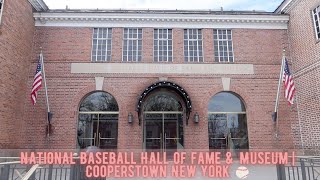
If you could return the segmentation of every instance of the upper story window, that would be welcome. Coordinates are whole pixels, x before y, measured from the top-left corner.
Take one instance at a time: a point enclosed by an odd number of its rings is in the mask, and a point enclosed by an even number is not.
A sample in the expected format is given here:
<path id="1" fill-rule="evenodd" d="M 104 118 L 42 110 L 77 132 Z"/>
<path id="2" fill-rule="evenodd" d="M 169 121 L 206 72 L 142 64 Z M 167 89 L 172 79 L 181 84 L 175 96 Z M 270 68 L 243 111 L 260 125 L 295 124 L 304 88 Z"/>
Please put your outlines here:
<path id="1" fill-rule="evenodd" d="M 313 15 L 314 23 L 316 35 L 317 40 L 320 40 L 320 24 L 319 26 L 320 20 L 320 6 L 319 6 L 312 11 L 314 13 L 312 13 Z"/>
<path id="2" fill-rule="evenodd" d="M 231 30 L 226 30 L 216 29 L 212 32 L 214 32 L 214 42 L 215 60 L 217 62 L 233 62 L 234 60 L 233 48 L 232 43 L 232 34 Z"/>
<path id="3" fill-rule="evenodd" d="M 155 29 L 154 32 L 154 61 L 161 62 L 171 62 L 172 60 L 172 29 Z"/>
<path id="4" fill-rule="evenodd" d="M 142 57 L 142 29 L 134 28 L 126 28 L 124 29 L 123 52 L 123 61 L 141 61 Z"/>
<path id="5" fill-rule="evenodd" d="M 185 29 L 184 32 L 184 54 L 185 62 L 203 62 L 203 48 L 202 33 L 201 29 Z"/>
<path id="6" fill-rule="evenodd" d="M 111 47 L 112 33 L 112 29 L 110 28 L 94 28 L 93 37 L 92 57 L 92 61 L 111 61 Z"/>

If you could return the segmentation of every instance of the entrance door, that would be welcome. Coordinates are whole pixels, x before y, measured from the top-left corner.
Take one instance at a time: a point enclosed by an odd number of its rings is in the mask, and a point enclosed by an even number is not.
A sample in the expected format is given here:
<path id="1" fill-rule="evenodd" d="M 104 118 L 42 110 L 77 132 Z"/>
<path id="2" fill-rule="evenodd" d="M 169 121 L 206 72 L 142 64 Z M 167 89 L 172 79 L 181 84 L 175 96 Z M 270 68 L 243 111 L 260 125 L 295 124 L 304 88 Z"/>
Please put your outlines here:
<path id="1" fill-rule="evenodd" d="M 226 151 L 230 151 L 236 154 L 240 151 L 249 149 L 247 124 L 246 111 L 244 104 L 239 96 L 233 93 L 229 92 L 221 92 L 212 97 L 209 102 L 208 109 L 208 123 L 209 145 L 210 149 Z"/>
<path id="2" fill-rule="evenodd" d="M 117 122 L 118 115 L 110 114 L 102 114 L 99 116 L 99 120 L 97 122 L 97 126 L 96 139 L 97 141 L 96 146 L 97 146 L 101 149 L 116 149 L 117 147 L 117 135 L 118 124 L 118 120 Z"/>
<path id="3" fill-rule="evenodd" d="M 236 154 L 241 149 L 248 149 L 247 125 L 246 124 L 245 118 L 245 114 L 233 114 L 227 113 L 229 114 L 211 114 L 209 117 L 209 137 L 210 149 L 215 149 L 215 150 L 219 149 L 223 151 L 226 150 L 230 151 Z"/>
<path id="4" fill-rule="evenodd" d="M 78 142 L 81 148 L 85 148 L 89 146 L 95 146 L 100 148 L 101 149 L 116 149 L 117 147 L 118 125 L 118 114 L 116 113 L 105 113 L 99 112 L 102 114 L 96 114 L 92 113 L 90 114 L 82 113 L 79 115 L 79 119 Z"/>
<path id="5" fill-rule="evenodd" d="M 147 150 L 165 152 L 169 157 L 175 152 L 179 149 L 183 148 L 183 129 L 182 112 L 144 112 L 144 148 Z"/>
<path id="6" fill-rule="evenodd" d="M 82 100 L 79 110 L 79 117 L 77 135 L 77 146 L 83 149 L 88 147 L 93 146 L 97 147 L 101 149 L 117 149 L 118 126 L 118 122 L 119 110 L 118 105 L 115 99 L 111 94 L 104 92 L 99 92 L 99 91 L 90 94 Z"/>

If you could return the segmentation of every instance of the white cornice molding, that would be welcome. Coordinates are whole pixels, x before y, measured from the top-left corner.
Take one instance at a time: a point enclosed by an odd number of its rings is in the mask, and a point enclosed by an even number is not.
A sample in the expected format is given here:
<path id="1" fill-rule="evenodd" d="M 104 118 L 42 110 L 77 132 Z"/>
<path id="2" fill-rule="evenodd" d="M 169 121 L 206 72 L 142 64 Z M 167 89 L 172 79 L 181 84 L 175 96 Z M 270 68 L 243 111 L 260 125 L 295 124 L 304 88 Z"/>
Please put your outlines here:
<path id="1" fill-rule="evenodd" d="M 259 15 L 255 14 L 243 15 L 214 15 L 192 14 L 136 14 L 114 13 L 53 13 L 47 12 L 45 13 L 34 13 L 34 17 L 36 21 L 36 26 L 46 26 L 69 27 L 139 27 L 168 28 L 239 28 L 262 29 L 287 29 L 287 25 L 290 17 L 286 15 L 276 15 L 272 14 L 268 15 Z"/>

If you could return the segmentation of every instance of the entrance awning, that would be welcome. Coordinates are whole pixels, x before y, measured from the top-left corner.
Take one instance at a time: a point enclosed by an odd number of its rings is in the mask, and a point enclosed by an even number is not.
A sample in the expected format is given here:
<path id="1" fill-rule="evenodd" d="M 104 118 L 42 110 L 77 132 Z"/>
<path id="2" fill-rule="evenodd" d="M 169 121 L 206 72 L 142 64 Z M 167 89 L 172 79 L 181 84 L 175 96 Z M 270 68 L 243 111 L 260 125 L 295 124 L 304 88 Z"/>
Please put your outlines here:
<path id="1" fill-rule="evenodd" d="M 148 95 L 150 93 L 160 88 L 166 88 L 175 91 L 183 100 L 185 105 L 186 113 L 186 123 L 188 126 L 188 122 L 190 114 L 192 110 L 192 105 L 191 100 L 188 94 L 183 88 L 176 84 L 171 82 L 166 81 L 162 81 L 153 84 L 146 88 L 140 96 L 139 96 L 137 105 L 136 110 L 138 112 L 139 124 L 140 126 L 141 122 L 142 105 L 145 99 Z"/>

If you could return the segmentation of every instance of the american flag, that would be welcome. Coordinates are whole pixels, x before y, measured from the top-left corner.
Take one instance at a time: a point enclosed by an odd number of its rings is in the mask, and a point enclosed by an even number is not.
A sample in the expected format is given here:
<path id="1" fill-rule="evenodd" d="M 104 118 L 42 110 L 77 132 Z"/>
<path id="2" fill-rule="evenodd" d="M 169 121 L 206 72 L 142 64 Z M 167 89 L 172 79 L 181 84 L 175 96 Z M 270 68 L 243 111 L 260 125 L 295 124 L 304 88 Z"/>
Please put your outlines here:
<path id="1" fill-rule="evenodd" d="M 292 105 L 294 100 L 295 88 L 292 75 L 291 75 L 288 64 L 287 60 L 285 59 L 284 69 L 283 74 L 283 79 L 282 79 L 284 83 L 285 91 L 285 97 L 288 101 L 290 106 L 291 105 Z"/>
<path id="2" fill-rule="evenodd" d="M 36 104 L 37 92 L 41 87 L 42 83 L 42 62 L 41 64 L 42 60 L 42 54 L 40 54 L 40 56 L 37 66 L 36 72 L 35 74 L 32 88 L 31 97 L 32 104 L 34 105 Z"/>

